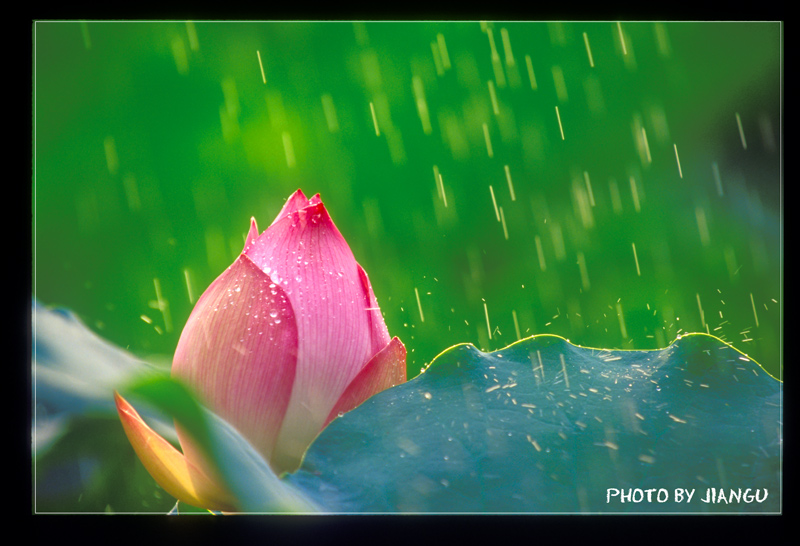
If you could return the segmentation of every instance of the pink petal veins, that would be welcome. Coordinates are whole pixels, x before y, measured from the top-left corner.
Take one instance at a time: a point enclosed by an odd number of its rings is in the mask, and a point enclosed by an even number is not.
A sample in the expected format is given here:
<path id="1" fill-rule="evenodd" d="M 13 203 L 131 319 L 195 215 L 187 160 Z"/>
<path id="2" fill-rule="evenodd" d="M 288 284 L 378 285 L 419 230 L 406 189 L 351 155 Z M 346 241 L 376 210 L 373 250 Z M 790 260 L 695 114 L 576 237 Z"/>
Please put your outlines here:
<path id="1" fill-rule="evenodd" d="M 299 341 L 297 373 L 290 403 L 278 442 L 280 451 L 286 454 L 286 468 L 296 467 L 305 449 L 320 430 L 336 401 L 374 353 L 371 319 L 366 311 L 368 300 L 356 261 L 349 247 L 321 202 L 297 210 L 281 217 L 267 229 L 247 251 L 247 255 L 285 289 L 296 315 Z"/>
<path id="2" fill-rule="evenodd" d="M 198 301 L 181 336 L 174 358 L 172 373 L 194 387 L 201 394 L 205 403 L 242 433 L 266 459 L 270 460 L 289 401 L 296 372 L 298 337 L 293 308 L 282 287 L 274 283 L 245 255 L 241 255 L 206 291 Z M 178 431 L 186 457 L 202 465 L 202 458 Z"/>

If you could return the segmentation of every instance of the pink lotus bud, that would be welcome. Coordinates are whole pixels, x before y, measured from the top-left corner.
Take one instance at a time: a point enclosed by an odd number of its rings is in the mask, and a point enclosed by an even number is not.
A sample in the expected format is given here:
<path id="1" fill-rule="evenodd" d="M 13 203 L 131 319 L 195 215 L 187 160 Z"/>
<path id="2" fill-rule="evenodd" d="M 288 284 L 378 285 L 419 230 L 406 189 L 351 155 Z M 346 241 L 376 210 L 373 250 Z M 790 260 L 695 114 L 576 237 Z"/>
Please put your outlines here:
<path id="1" fill-rule="evenodd" d="M 241 255 L 213 282 L 197 302 L 182 333 L 173 360 L 172 374 L 194 388 L 207 406 L 239 430 L 278 473 L 296 471 L 308 446 L 328 423 L 338 415 L 351 410 L 376 393 L 406 381 L 405 348 L 397 337 L 390 337 L 367 276 L 326 210 L 318 194 L 309 200 L 300 189 L 290 197 L 271 226 L 259 236 L 254 218 Z M 179 438 L 190 468 L 203 468 L 202 458 L 179 429 Z"/>

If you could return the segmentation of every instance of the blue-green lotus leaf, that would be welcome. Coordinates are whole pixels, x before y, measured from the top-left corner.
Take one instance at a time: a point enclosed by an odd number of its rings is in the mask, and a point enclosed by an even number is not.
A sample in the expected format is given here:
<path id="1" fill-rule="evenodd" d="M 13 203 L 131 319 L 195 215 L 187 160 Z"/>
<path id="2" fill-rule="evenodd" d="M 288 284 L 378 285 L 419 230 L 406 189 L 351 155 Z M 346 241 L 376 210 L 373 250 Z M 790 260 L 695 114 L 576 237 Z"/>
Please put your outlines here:
<path id="1" fill-rule="evenodd" d="M 780 510 L 781 384 L 752 360 L 710 335 L 689 335 L 658 351 L 611 351 L 577 347 L 555 336 L 536 336 L 494 353 L 482 353 L 470 345 L 458 345 L 442 353 L 423 375 L 374 397 L 332 423 L 308 450 L 301 470 L 286 479 L 309 492 L 321 506 L 340 512 L 478 512 L 482 513 L 673 512 L 775 512 Z M 709 488 L 723 489 L 725 502 L 703 502 Z M 675 502 L 675 489 L 695 490 L 690 502 Z M 729 502 L 730 490 L 743 494 L 737 502 Z M 633 495 L 621 503 L 623 493 Z"/>

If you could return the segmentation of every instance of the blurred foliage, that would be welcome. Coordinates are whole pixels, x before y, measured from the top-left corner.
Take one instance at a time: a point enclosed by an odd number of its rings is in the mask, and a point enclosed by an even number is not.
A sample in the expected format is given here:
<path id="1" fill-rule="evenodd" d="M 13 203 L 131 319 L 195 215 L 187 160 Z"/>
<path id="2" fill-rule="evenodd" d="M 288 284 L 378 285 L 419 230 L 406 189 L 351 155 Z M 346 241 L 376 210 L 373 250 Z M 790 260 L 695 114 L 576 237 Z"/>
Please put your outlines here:
<path id="1" fill-rule="evenodd" d="M 554 333 L 586 347 L 660 349 L 684 332 L 709 332 L 729 342 L 779 377 L 782 370 L 782 174 L 781 168 L 782 30 L 779 23 L 698 23 L 260 22 L 36 22 L 34 29 L 34 177 L 33 194 L 34 296 L 44 304 L 69 307 L 103 337 L 141 357 L 169 359 L 196 298 L 239 254 L 252 215 L 265 230 L 293 190 L 319 194 L 371 280 L 390 332 L 406 343 L 410 378 L 448 346 L 466 341 L 492 351 L 531 334 Z"/>
<path id="2" fill-rule="evenodd" d="M 45 451 L 39 453 L 34 478 L 40 486 L 36 488 L 35 506 L 38 512 L 116 512 L 123 511 L 167 513 L 175 503 L 175 499 L 158 487 L 154 487 L 152 479 L 134 452 L 122 430 L 117 416 L 105 415 L 74 419 L 65 429 L 59 439 Z"/>

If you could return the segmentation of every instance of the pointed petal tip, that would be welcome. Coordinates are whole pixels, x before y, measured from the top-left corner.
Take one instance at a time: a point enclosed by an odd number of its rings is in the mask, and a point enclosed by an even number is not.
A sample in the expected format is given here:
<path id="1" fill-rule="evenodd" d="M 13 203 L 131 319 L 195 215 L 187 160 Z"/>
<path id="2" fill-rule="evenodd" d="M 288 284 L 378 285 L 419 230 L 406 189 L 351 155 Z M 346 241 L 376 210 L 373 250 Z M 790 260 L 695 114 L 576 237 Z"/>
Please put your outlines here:
<path id="1" fill-rule="evenodd" d="M 258 237 L 259 235 L 256 219 L 253 217 L 251 217 L 250 227 L 247 235 L 242 253 L 245 253 L 252 245 Z"/>
<path id="2" fill-rule="evenodd" d="M 308 206 L 309 202 L 302 190 L 300 189 L 289 196 L 279 213 L 271 225 L 273 225 L 286 216 Z"/>
<path id="3" fill-rule="evenodd" d="M 399 337 L 395 336 L 391 340 L 389 344 L 393 349 L 399 362 L 402 364 L 399 369 L 396 378 L 400 379 L 397 384 L 403 383 L 407 381 L 407 374 L 406 365 L 407 349 Z"/>
<path id="4" fill-rule="evenodd" d="M 402 353 L 404 360 L 407 353 L 405 346 L 400 338 L 396 336 L 395 336 L 391 339 L 390 344 L 394 344 Z"/>

